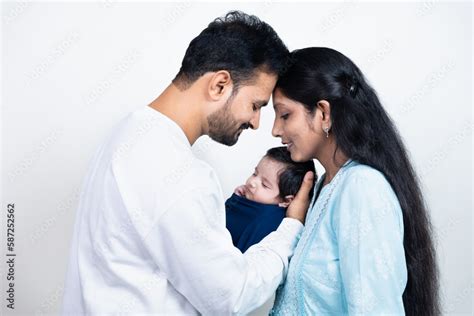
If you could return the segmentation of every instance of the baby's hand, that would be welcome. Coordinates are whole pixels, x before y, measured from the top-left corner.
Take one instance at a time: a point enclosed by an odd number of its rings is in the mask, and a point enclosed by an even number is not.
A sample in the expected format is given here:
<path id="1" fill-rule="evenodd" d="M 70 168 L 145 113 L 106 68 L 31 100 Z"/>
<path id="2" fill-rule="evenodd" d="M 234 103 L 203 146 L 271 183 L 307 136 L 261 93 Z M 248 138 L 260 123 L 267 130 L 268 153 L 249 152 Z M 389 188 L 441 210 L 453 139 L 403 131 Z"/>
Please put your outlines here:
<path id="1" fill-rule="evenodd" d="M 235 194 L 239 196 L 244 196 L 245 198 L 247 191 L 246 193 L 246 189 L 245 185 L 240 185 L 242 186 L 237 187 L 234 191 Z"/>

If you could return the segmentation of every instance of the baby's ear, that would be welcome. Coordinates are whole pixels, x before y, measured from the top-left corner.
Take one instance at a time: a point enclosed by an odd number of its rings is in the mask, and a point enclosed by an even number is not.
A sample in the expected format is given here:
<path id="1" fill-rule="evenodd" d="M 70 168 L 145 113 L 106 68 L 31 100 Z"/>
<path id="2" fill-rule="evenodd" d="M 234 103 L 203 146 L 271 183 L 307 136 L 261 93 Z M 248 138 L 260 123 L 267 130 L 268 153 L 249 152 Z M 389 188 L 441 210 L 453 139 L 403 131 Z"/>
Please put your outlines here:
<path id="1" fill-rule="evenodd" d="M 281 207 L 285 207 L 285 208 L 289 206 L 289 204 L 293 201 L 294 197 L 294 195 L 288 195 L 284 198 L 283 202 L 282 202 L 278 204 Z"/>

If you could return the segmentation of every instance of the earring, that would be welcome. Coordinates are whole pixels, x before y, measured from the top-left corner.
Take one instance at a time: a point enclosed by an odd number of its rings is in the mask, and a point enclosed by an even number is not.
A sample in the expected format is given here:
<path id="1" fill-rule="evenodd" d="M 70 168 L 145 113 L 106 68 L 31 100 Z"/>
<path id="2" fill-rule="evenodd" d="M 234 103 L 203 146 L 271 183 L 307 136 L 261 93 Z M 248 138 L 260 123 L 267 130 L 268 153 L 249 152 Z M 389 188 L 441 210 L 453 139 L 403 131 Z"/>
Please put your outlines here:
<path id="1" fill-rule="evenodd" d="M 326 138 L 330 137 L 329 136 L 329 127 L 327 127 L 323 128 L 323 129 L 326 134 Z"/>

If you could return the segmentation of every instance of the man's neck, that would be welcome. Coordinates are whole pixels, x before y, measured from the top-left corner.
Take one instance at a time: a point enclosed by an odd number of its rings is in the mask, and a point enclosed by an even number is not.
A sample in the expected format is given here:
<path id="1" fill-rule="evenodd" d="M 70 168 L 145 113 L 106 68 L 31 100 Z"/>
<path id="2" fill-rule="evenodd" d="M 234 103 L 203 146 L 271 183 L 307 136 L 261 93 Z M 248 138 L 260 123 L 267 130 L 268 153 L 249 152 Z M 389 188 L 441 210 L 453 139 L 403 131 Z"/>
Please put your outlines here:
<path id="1" fill-rule="evenodd" d="M 196 100 L 191 97 L 191 93 L 188 91 L 180 91 L 174 84 L 170 84 L 153 102 L 149 104 L 150 107 L 158 111 L 172 120 L 182 129 L 188 140 L 191 146 L 201 136 L 203 135 L 202 127 L 201 116 L 194 103 Z"/>

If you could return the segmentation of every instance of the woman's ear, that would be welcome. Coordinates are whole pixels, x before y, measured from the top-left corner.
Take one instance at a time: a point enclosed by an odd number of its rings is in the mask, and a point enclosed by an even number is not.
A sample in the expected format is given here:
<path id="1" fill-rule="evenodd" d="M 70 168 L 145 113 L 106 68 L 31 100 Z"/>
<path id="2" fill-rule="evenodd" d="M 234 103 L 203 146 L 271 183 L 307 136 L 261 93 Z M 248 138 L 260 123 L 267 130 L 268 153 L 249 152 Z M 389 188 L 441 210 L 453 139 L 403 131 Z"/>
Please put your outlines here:
<path id="1" fill-rule="evenodd" d="M 294 197 L 294 195 L 288 195 L 282 200 L 284 201 L 278 204 L 281 207 L 285 207 L 285 208 L 289 206 L 289 204 L 293 201 Z"/>
<path id="2" fill-rule="evenodd" d="M 208 88 L 208 95 L 212 101 L 219 101 L 222 97 L 226 95 L 230 96 L 232 92 L 233 87 L 233 83 L 229 72 L 225 70 L 221 70 L 212 74 L 212 75 L 209 81 Z"/>
<path id="3" fill-rule="evenodd" d="M 325 100 L 319 100 L 317 104 L 317 109 L 319 110 L 320 114 L 321 125 L 325 128 L 327 127 L 329 130 L 331 127 L 331 107 L 329 102 Z"/>

